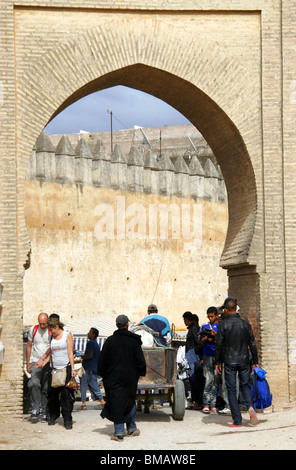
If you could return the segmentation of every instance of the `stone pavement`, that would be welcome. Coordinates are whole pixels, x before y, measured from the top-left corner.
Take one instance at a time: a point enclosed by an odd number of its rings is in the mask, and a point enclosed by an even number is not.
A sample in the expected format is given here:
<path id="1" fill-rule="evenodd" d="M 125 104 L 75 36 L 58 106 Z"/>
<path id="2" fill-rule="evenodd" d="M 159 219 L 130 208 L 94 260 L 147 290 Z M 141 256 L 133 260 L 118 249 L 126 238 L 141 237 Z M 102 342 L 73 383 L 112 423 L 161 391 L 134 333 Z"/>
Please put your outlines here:
<path id="1" fill-rule="evenodd" d="M 228 427 L 232 422 L 231 416 L 211 415 L 205 415 L 200 411 L 186 410 L 184 420 L 175 422 L 172 418 L 172 411 L 167 403 L 161 410 L 150 410 L 149 414 L 142 412 L 137 412 L 136 422 L 141 432 L 139 437 L 125 437 L 123 442 L 115 442 L 110 440 L 113 430 L 113 423 L 102 419 L 99 411 L 95 409 L 97 405 L 92 402 L 88 402 L 86 411 L 79 411 L 80 402 L 75 402 L 73 416 L 73 430 L 65 430 L 61 417 L 53 427 L 40 422 L 32 425 L 28 414 L 18 420 L 7 417 L 1 418 L 0 435 L 0 449 L 56 450 L 117 450 L 121 451 L 142 450 L 157 451 L 166 450 L 178 452 L 196 453 L 201 450 L 296 450 L 296 407 L 290 407 L 286 409 L 264 414 L 258 413 L 259 419 L 259 425 L 255 427 L 251 426 L 247 412 L 243 414 L 243 427 L 235 429 Z"/>

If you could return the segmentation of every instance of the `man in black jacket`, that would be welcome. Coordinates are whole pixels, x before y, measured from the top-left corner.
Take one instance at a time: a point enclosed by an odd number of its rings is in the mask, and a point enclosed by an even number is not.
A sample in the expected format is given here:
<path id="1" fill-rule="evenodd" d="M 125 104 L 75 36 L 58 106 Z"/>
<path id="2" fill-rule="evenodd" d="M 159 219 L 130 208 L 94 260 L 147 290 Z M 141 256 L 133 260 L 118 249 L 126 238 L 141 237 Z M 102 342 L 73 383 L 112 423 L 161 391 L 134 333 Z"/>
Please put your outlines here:
<path id="1" fill-rule="evenodd" d="M 119 315 L 116 319 L 116 325 L 118 329 L 105 342 L 100 355 L 98 366 L 98 375 L 102 376 L 106 397 L 106 402 L 101 414 L 102 418 L 106 418 L 114 422 L 115 434 L 110 438 L 118 441 L 122 441 L 124 436 L 124 423 L 126 423 L 127 431 L 127 435 L 139 435 L 139 431 L 136 426 L 135 421 L 136 407 L 135 403 L 136 399 L 137 385 L 140 376 L 146 376 L 146 363 L 141 346 L 142 342 L 140 336 L 128 331 L 129 318 L 124 315 Z"/>
<path id="2" fill-rule="evenodd" d="M 227 298 L 224 303 L 224 310 L 226 314 L 226 318 L 220 324 L 216 340 L 215 358 L 216 368 L 220 375 L 222 370 L 221 366 L 224 361 L 225 378 L 231 412 L 233 420 L 231 427 L 240 427 L 242 423 L 242 418 L 237 398 L 236 389 L 236 377 L 238 372 L 239 376 L 241 391 L 245 400 L 251 420 L 251 424 L 255 425 L 259 422 L 255 411 L 253 407 L 251 391 L 250 378 L 249 349 L 251 353 L 254 366 L 258 366 L 258 361 L 256 345 L 252 329 L 250 325 L 247 321 L 241 319 L 237 311 L 237 304 L 234 298 Z"/>
<path id="3" fill-rule="evenodd" d="M 200 363 L 202 356 L 203 345 L 198 338 L 200 328 L 198 324 L 199 319 L 196 314 L 197 322 L 194 321 L 194 316 L 189 310 L 183 313 L 183 319 L 188 331 L 186 338 L 185 351 L 187 360 L 190 366 L 190 372 L 189 383 L 184 383 L 186 395 L 187 399 L 190 395 L 190 391 L 193 404 L 192 405 L 188 405 L 186 409 L 193 409 L 197 410 L 202 408 L 202 401 L 204 386 L 204 380 L 202 367 Z"/>

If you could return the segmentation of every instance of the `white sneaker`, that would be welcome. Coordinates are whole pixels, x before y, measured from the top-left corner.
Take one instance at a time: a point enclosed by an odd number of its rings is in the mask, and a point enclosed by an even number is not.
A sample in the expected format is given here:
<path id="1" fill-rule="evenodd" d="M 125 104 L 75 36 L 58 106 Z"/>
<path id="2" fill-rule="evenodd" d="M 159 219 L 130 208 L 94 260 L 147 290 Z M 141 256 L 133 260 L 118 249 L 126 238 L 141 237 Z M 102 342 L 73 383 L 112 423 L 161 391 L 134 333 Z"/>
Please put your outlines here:
<path id="1" fill-rule="evenodd" d="M 33 409 L 31 412 L 31 418 L 35 419 L 38 418 L 39 414 L 39 410 Z"/>
<path id="2" fill-rule="evenodd" d="M 231 410 L 229 408 L 225 407 L 224 409 L 218 411 L 219 414 L 226 415 L 231 415 Z"/>

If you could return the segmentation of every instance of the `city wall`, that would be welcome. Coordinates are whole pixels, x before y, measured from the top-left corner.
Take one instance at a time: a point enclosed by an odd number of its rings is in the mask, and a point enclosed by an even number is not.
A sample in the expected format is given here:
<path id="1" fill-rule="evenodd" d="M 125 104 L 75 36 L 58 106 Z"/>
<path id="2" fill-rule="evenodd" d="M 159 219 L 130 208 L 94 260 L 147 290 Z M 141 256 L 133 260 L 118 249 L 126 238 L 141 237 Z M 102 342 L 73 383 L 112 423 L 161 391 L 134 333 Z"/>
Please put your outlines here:
<path id="1" fill-rule="evenodd" d="M 24 325 L 35 323 L 38 312 L 59 313 L 64 322 L 74 318 L 93 317 L 95 322 L 101 319 L 115 320 L 117 314 L 124 313 L 134 322 L 140 321 L 150 303 L 154 302 L 176 327 L 184 328 L 182 315 L 187 309 L 197 313 L 202 321 L 206 321 L 206 309 L 211 305 L 221 305 L 227 293 L 227 273 L 218 266 L 225 240 L 228 216 L 226 188 L 222 176 L 212 158 L 192 156 L 186 160 L 182 155 L 176 156 L 174 165 L 165 151 L 161 156 L 154 152 L 131 144 L 127 155 L 119 144 L 115 144 L 114 151 L 110 154 L 102 140 L 93 137 L 86 139 L 81 135 L 77 143 L 72 145 L 67 135 L 61 136 L 56 146 L 51 142 L 57 139 L 42 133 L 37 140 L 30 158 L 25 189 L 25 214 L 30 240 L 27 269 L 24 278 Z"/>

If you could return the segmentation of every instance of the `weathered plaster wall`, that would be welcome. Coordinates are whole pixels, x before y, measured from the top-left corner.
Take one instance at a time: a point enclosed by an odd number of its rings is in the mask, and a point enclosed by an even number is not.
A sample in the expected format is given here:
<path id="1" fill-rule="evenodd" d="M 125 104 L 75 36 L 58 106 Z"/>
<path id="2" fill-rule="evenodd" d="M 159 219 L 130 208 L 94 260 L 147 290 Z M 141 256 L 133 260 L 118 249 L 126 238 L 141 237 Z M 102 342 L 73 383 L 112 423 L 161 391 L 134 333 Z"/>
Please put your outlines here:
<path id="1" fill-rule="evenodd" d="M 223 249 L 227 225 L 227 205 L 213 202 L 201 201 L 194 203 L 202 206 L 202 246 L 191 253 L 185 250 L 183 239 L 172 239 L 172 234 L 165 240 L 159 240 L 159 226 L 156 240 L 149 240 L 149 205 L 163 204 L 167 207 L 175 203 L 182 209 L 182 204 L 194 204 L 187 199 L 164 197 L 156 195 L 134 194 L 110 189 L 61 185 L 45 182 L 31 181 L 26 183 L 26 199 L 25 212 L 31 244 L 31 265 L 24 276 L 24 324 L 32 324 L 40 310 L 60 313 L 63 320 L 90 316 L 114 319 L 120 313 L 127 314 L 132 321 L 139 321 L 145 316 L 147 307 L 152 301 L 158 305 L 160 312 L 166 315 L 171 323 L 184 327 L 182 315 L 187 310 L 191 310 L 205 320 L 207 307 L 211 305 L 221 305 L 227 294 L 227 273 L 218 264 Z M 143 233 L 144 239 L 129 239 L 127 234 L 124 239 L 117 239 L 116 213 L 119 202 L 118 198 L 124 198 L 127 215 L 129 206 L 136 204 L 144 208 L 147 218 L 147 230 Z M 103 218 L 94 216 L 96 207 L 102 203 L 110 205 L 114 210 L 115 230 L 113 239 L 97 240 L 94 227 Z M 124 219 L 125 228 L 138 214 L 132 213 Z"/>

